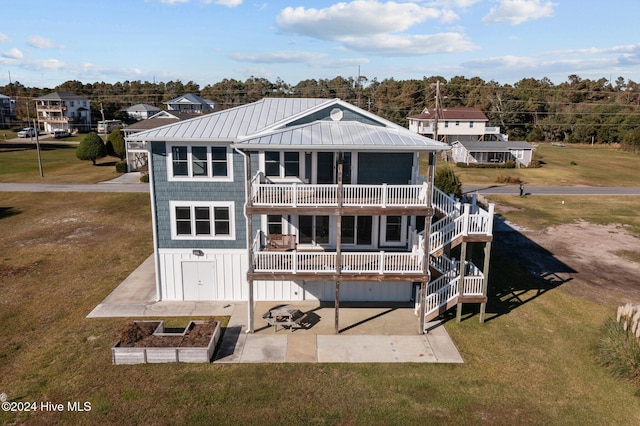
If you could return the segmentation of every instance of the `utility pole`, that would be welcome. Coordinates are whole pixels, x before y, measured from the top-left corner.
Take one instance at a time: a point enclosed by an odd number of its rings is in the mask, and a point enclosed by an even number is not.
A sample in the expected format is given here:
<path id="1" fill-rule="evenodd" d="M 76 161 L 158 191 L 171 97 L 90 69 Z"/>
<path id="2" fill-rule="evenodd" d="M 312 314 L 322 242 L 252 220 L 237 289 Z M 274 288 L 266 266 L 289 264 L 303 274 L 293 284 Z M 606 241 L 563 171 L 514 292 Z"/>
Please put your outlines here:
<path id="1" fill-rule="evenodd" d="M 434 140 L 438 141 L 438 130 L 439 110 L 440 106 L 439 108 L 440 88 L 439 90 L 440 83 L 438 80 L 436 83 L 435 108 L 434 123 Z"/>

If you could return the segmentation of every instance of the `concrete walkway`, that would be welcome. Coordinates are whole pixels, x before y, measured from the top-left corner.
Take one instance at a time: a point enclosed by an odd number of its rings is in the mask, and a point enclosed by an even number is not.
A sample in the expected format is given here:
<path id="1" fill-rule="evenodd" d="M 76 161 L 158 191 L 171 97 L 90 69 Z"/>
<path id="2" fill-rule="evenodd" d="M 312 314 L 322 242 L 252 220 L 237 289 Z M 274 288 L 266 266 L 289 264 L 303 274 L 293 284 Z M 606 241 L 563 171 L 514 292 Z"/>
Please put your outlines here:
<path id="1" fill-rule="evenodd" d="M 279 328 L 277 332 L 262 319 L 262 314 L 280 302 L 256 302 L 254 333 L 247 333 L 247 304 L 243 302 L 191 302 L 155 301 L 155 278 L 153 257 L 149 257 L 89 314 L 87 318 L 112 317 L 153 317 L 157 318 L 180 316 L 196 317 L 209 316 L 230 316 L 229 322 L 214 359 L 214 363 L 273 363 L 296 362 L 323 363 L 388 363 L 397 362 L 434 363 L 462 363 L 463 360 L 442 324 L 435 322 L 429 324 L 429 334 L 417 334 L 417 319 L 411 307 L 401 306 L 373 306 L 364 303 L 356 307 L 343 304 L 340 309 L 340 334 L 335 334 L 335 311 L 333 307 L 310 301 L 291 303 L 309 315 L 311 324 L 310 328 L 291 330 Z"/>

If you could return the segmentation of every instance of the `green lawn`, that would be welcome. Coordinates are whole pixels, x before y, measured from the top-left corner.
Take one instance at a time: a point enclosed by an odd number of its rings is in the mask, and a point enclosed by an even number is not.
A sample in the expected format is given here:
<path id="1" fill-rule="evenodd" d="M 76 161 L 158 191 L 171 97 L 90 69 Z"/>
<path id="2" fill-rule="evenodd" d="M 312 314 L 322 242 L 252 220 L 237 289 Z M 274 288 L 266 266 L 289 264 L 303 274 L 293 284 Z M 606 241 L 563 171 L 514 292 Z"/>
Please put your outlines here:
<path id="1" fill-rule="evenodd" d="M 78 401 L 91 403 L 91 412 L 51 412 L 13 413 L 0 411 L 0 424 L 296 424 L 478 424 L 623 425 L 640 424 L 640 399 L 633 384 L 613 378 L 597 365 L 591 348 L 601 324 L 614 313 L 613 307 L 595 304 L 537 280 L 519 266 L 518 254 L 495 251 L 492 256 L 490 290 L 486 324 L 480 324 L 474 308 L 467 308 L 460 323 L 449 320 L 445 325 L 466 362 L 460 365 L 412 364 L 207 364 L 115 366 L 111 364 L 112 333 L 132 318 L 86 319 L 86 315 L 153 251 L 149 194 L 3 193 L 0 199 L 0 324 L 4 325 L 0 350 L 0 393 L 7 393 L 8 400 L 63 403 Z M 597 223 L 622 222 L 639 234 L 638 197 L 570 197 L 563 206 L 559 197 L 502 197 L 492 198 L 506 208 L 499 212 L 510 220 L 532 227 L 540 228 L 581 218 Z M 114 167 L 94 167 L 75 158 L 73 148 L 59 148 L 43 153 L 46 182 L 87 182 L 103 180 L 115 175 Z M 34 150 L 0 151 L 0 181 L 39 181 Z M 543 159 L 554 165 L 555 156 L 548 154 Z M 168 318 L 175 322 L 188 320 Z M 34 164 L 13 164 L 22 161 Z"/>
<path id="2" fill-rule="evenodd" d="M 464 184 L 491 184 L 496 182 L 499 175 L 517 177 L 527 184 L 531 185 L 552 186 L 584 185 L 591 186 L 640 186 L 640 155 L 619 150 L 617 146 L 603 145 L 575 145 L 555 146 L 548 144 L 540 144 L 535 151 L 541 158 L 542 164 L 540 168 L 510 169 L 487 169 L 454 167 L 455 172 Z"/>
<path id="3" fill-rule="evenodd" d="M 0 322 L 3 326 L 3 343 L 0 347 L 0 391 L 17 401 L 91 402 L 90 413 L 0 413 L 0 423 L 129 424 L 387 424 L 637 424 L 640 420 L 640 400 L 631 384 L 614 379 L 597 366 L 590 349 L 600 325 L 614 311 L 537 282 L 514 262 L 514 256 L 493 255 L 491 293 L 486 324 L 480 324 L 474 311 L 465 312 L 463 322 L 448 321 L 446 326 L 466 362 L 462 365 L 382 364 L 154 365 L 112 366 L 110 350 L 114 331 L 131 319 L 86 319 L 86 315 L 153 251 L 148 194 L 5 193 L 2 198 L 0 216 L 4 242 L 0 247 Z"/>
<path id="4" fill-rule="evenodd" d="M 115 164 L 119 159 L 112 157 L 107 157 L 97 160 L 97 165 L 93 166 L 91 161 L 81 161 L 75 155 L 76 146 L 52 142 L 41 143 L 41 157 L 43 173 L 43 178 L 40 175 L 36 145 L 27 139 L 21 144 L 0 143 L 0 182 L 11 183 L 16 182 L 41 183 L 94 183 L 115 178 L 120 175 L 115 171 Z"/>

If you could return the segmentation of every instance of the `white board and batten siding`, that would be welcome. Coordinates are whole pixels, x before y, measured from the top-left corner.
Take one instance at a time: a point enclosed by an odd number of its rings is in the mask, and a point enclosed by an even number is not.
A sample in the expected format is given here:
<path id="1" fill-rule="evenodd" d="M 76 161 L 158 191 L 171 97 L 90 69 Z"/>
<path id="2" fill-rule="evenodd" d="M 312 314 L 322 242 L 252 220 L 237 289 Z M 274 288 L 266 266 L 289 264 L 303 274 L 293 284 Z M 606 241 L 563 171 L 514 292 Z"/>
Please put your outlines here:
<path id="1" fill-rule="evenodd" d="M 246 250 L 202 250 L 202 255 L 193 254 L 193 250 L 179 249 L 159 249 L 159 268 L 161 287 L 161 300 L 185 301 L 189 300 L 216 301 L 246 301 L 248 288 L 246 284 L 247 256 Z"/>
<path id="2" fill-rule="evenodd" d="M 193 254 L 193 250 L 179 249 L 160 249 L 159 254 L 159 270 L 161 277 L 161 300 L 188 301 L 248 301 L 248 284 L 246 280 L 248 261 L 246 250 L 202 250 L 202 255 Z M 308 300 L 333 301 L 335 297 L 335 281 L 311 282 L 280 280 L 254 282 L 254 301 L 299 301 Z M 340 286 L 340 301 L 370 301 L 405 302 L 412 299 L 412 282 L 342 282 Z"/>

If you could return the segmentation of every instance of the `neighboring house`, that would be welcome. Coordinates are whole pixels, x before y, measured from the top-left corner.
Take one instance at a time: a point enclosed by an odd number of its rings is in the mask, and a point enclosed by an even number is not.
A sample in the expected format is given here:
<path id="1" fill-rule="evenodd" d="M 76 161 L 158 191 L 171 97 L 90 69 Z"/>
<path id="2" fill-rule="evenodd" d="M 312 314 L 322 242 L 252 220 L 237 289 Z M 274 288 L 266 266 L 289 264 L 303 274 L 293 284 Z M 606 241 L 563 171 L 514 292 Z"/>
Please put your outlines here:
<path id="1" fill-rule="evenodd" d="M 71 132 L 75 130 L 84 131 L 89 131 L 91 127 L 91 116 L 90 101 L 80 96 L 66 92 L 54 92 L 47 95 L 36 98 L 36 105 L 38 122 L 41 129 L 45 132 L 52 133 L 56 130 L 62 130 Z"/>
<path id="2" fill-rule="evenodd" d="M 247 301 L 249 332 L 254 331 L 254 303 L 258 300 L 284 302 L 308 300 L 334 302 L 337 333 L 340 302 L 415 303 L 419 332 L 426 332 L 425 323 L 456 304 L 460 316 L 462 303 L 479 303 L 482 322 L 487 299 L 487 274 L 492 237 L 493 205 L 486 211 L 473 204 L 463 204 L 432 187 L 436 155 L 451 147 L 419 135 L 339 99 L 266 98 L 260 101 L 133 134 L 127 139 L 147 145 L 150 152 L 149 170 L 158 300 Z M 484 243 L 484 267 L 482 271 L 467 259 L 467 243 Z M 426 166 L 428 179 L 419 175 L 421 161 Z M 454 247 L 461 262 L 453 260 L 448 254 Z"/>
<path id="3" fill-rule="evenodd" d="M 137 120 L 142 120 L 147 119 L 161 111 L 160 108 L 147 104 L 139 104 L 128 107 L 124 110 L 127 114 L 130 119 Z"/>
<path id="4" fill-rule="evenodd" d="M 16 118 L 15 103 L 10 97 L 0 94 L 0 127 L 4 128 L 10 125 Z"/>
<path id="5" fill-rule="evenodd" d="M 167 101 L 163 103 L 167 105 L 167 110 L 172 111 L 203 113 L 213 112 L 218 110 L 218 104 L 214 101 L 202 98 L 193 94 L 189 93 Z"/>
<path id="6" fill-rule="evenodd" d="M 452 158 L 455 163 L 478 164 L 502 164 L 510 160 L 515 162 L 517 166 L 528 167 L 532 160 L 533 148 L 530 144 L 524 141 L 482 141 L 478 142 L 460 141 L 452 143 Z"/>
<path id="7" fill-rule="evenodd" d="M 175 111 L 161 111 L 147 119 L 139 121 L 121 129 L 125 140 L 126 156 L 127 166 L 129 172 L 139 171 L 147 165 L 148 161 L 148 144 L 143 141 L 130 141 L 129 136 L 139 132 L 152 129 L 199 116 L 200 114 Z"/>
<path id="8" fill-rule="evenodd" d="M 437 115 L 435 109 L 426 109 L 420 114 L 408 117 L 410 131 L 434 138 L 437 130 L 437 140 L 450 144 L 456 141 L 503 140 L 507 140 L 507 136 L 500 133 L 500 127 L 487 127 L 488 118 L 480 109 L 472 108 L 454 107 L 456 108 L 444 108 L 438 111 Z"/>

